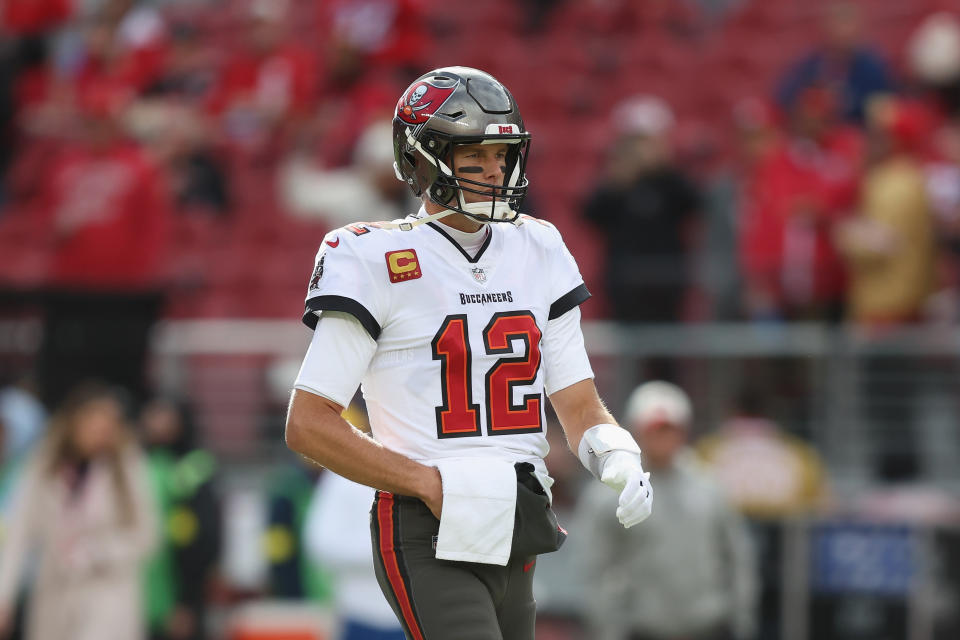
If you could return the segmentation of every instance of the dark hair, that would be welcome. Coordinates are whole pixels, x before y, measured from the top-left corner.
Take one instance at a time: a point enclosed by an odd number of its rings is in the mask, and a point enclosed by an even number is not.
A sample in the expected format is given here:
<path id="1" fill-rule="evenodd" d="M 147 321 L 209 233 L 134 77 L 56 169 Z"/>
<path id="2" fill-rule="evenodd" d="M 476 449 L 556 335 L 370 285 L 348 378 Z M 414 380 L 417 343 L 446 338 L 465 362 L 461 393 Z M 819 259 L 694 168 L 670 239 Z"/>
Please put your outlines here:
<path id="1" fill-rule="evenodd" d="M 174 440 L 164 445 L 179 455 L 186 454 L 196 447 L 197 439 L 197 427 L 194 408 L 190 402 L 180 397 L 163 395 L 158 395 L 145 404 L 141 412 L 141 418 L 145 411 L 154 406 L 166 407 L 174 413 L 179 424 L 179 430 Z"/>

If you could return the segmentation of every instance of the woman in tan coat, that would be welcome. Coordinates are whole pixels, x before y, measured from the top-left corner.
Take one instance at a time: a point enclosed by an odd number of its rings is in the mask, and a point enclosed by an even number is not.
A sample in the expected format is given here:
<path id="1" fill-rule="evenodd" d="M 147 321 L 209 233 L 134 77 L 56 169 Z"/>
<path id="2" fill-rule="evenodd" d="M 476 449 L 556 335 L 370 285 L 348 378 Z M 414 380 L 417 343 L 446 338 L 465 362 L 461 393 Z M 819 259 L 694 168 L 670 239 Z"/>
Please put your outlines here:
<path id="1" fill-rule="evenodd" d="M 48 435 L 26 465 L 9 518 L 10 525 L 0 550 L 0 637 L 8 636 L 13 605 L 31 552 L 37 552 L 37 569 L 28 603 L 27 640 L 137 640 L 144 637 L 141 597 L 141 563 L 155 541 L 156 515 L 141 454 L 125 424 L 122 400 L 112 389 L 89 384 L 73 393 L 53 421 Z"/>

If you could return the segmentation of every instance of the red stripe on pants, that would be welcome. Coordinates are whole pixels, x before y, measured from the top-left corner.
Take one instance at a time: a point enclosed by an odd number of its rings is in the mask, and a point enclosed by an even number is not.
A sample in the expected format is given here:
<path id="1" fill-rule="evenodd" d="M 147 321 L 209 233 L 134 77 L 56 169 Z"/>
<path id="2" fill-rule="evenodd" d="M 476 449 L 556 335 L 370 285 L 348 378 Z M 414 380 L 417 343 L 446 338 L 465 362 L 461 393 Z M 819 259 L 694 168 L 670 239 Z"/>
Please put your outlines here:
<path id="1" fill-rule="evenodd" d="M 394 498 L 392 494 L 385 492 L 380 492 L 380 499 L 378 503 L 378 511 L 379 549 L 388 579 L 401 610 L 406 625 L 415 640 L 424 640 L 416 620 L 406 587 L 401 574 L 394 544 L 394 519 L 393 514 Z"/>

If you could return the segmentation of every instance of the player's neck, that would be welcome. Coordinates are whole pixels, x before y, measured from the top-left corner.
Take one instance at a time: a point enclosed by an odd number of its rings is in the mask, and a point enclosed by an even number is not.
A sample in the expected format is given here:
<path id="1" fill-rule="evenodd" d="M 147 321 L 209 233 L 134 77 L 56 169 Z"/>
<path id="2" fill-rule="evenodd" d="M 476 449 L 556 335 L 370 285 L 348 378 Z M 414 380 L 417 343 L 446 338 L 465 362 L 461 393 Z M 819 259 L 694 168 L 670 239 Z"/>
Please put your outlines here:
<path id="1" fill-rule="evenodd" d="M 468 233 L 475 233 L 483 228 L 483 224 L 464 215 L 459 213 L 452 213 L 436 221 L 457 230 Z M 444 210 L 441 206 L 428 200 L 424 205 L 425 210 L 428 215 L 434 214 Z"/>

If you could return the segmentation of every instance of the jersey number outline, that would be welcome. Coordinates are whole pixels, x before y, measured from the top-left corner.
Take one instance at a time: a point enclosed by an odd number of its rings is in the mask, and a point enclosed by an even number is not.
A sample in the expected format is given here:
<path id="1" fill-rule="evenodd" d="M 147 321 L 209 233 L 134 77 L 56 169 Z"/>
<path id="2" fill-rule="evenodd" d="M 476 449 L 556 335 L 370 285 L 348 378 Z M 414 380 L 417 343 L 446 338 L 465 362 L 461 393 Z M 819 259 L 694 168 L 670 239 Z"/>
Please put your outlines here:
<path id="1" fill-rule="evenodd" d="M 503 357 L 497 360 L 485 375 L 486 432 L 490 436 L 542 432 L 542 393 L 526 394 L 518 404 L 513 402 L 514 389 L 518 386 L 532 384 L 538 375 L 542 357 L 539 345 L 542 334 L 531 311 L 508 311 L 495 313 L 483 331 L 484 347 L 487 355 L 510 354 L 513 340 L 522 340 L 526 346 L 525 353 L 514 357 Z M 438 439 L 481 435 L 479 404 L 474 402 L 472 391 L 472 355 L 469 343 L 468 319 L 465 314 L 447 315 L 431 343 L 432 358 L 441 362 L 441 380 L 442 406 L 436 407 L 437 431 Z"/>

